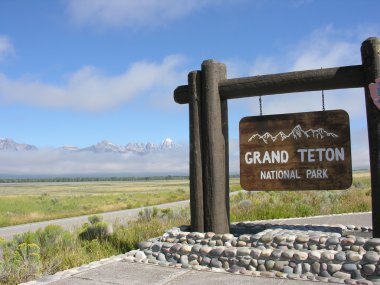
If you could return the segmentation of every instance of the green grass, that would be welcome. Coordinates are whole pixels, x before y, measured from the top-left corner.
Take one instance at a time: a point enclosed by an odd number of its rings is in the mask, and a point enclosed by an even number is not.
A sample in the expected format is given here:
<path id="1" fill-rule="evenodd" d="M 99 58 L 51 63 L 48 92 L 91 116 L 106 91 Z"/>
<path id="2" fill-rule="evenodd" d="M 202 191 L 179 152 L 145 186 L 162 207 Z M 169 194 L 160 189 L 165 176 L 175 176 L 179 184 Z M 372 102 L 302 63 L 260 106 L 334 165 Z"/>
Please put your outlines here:
<path id="1" fill-rule="evenodd" d="M 8 183 L 0 184 L 0 227 L 15 225 L 47 220 L 99 213 L 118 210 L 129 209 L 160 204 L 189 199 L 189 184 L 188 180 L 157 180 L 155 181 L 124 181 L 102 182 L 73 182 L 53 183 L 49 182 L 23 183 Z M 239 180 L 235 178 L 231 180 L 231 191 L 240 190 Z"/>
<path id="2" fill-rule="evenodd" d="M 137 242 L 153 237 L 160 236 L 168 228 L 183 224 L 189 224 L 189 212 L 185 210 L 177 212 L 167 209 L 155 210 L 154 213 L 144 213 L 135 221 L 129 222 L 128 227 L 117 224 L 113 224 L 113 231 L 105 230 L 110 225 L 101 221 L 92 220 L 92 223 L 84 225 L 75 231 L 68 231 L 64 230 L 59 226 L 51 225 L 36 232 L 29 232 L 16 236 L 10 241 L 5 241 L 0 239 L 0 247 L 3 251 L 3 257 L 0 261 L 0 284 L 17 284 L 35 279 L 41 276 L 55 273 L 56 272 L 90 263 L 90 262 L 128 251 L 137 248 Z M 87 232 L 96 233 L 92 235 L 83 235 Z M 96 234 L 101 231 L 103 234 Z"/>

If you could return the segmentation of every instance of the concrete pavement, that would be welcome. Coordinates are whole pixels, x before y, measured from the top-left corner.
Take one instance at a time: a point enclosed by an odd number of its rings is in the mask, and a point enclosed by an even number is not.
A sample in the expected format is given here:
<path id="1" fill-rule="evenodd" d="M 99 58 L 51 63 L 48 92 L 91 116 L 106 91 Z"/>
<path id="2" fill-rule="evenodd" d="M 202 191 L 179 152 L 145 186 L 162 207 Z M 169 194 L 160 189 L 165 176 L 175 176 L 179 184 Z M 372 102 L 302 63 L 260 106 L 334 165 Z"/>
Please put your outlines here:
<path id="1" fill-rule="evenodd" d="M 188 269 L 179 269 L 146 264 L 119 262 L 115 262 L 96 269 L 77 274 L 61 281 L 50 283 L 52 285 L 120 285 L 124 284 L 133 285 L 167 285 L 176 284 L 197 285 L 201 284 L 214 285 L 237 285 L 256 284 L 269 285 L 273 284 L 290 285 L 315 285 L 315 282 L 309 281 L 284 279 L 260 277 L 256 277 L 234 274 L 199 271 Z M 321 282 L 317 284 L 329 284 Z"/>

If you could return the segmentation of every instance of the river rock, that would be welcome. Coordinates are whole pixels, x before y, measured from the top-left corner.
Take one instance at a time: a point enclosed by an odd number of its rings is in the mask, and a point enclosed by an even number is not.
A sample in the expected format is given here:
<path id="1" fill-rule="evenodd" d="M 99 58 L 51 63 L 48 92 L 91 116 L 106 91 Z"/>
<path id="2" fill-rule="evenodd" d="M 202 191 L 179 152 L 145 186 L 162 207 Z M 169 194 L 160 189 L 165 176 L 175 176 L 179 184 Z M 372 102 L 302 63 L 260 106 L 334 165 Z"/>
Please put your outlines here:
<path id="1" fill-rule="evenodd" d="M 311 269 L 311 265 L 308 263 L 302 263 L 302 272 L 305 273 L 310 273 Z"/>
<path id="2" fill-rule="evenodd" d="M 225 249 L 225 247 L 221 246 L 220 247 L 216 247 L 212 249 L 209 253 L 210 256 L 214 257 L 218 257 L 222 255 Z"/>
<path id="3" fill-rule="evenodd" d="M 306 235 L 300 235 L 296 237 L 295 241 L 299 243 L 305 243 L 309 241 L 309 237 Z"/>
<path id="4" fill-rule="evenodd" d="M 250 252 L 250 256 L 255 259 L 259 258 L 261 254 L 261 250 L 257 248 L 252 248 Z"/>
<path id="5" fill-rule="evenodd" d="M 380 245 L 380 238 L 372 238 L 368 240 L 364 245 L 365 248 L 375 248 L 375 247 Z"/>
<path id="6" fill-rule="evenodd" d="M 285 268 L 284 267 L 289 265 L 289 261 L 280 261 L 279 260 L 275 261 L 275 263 L 273 269 L 277 271 L 281 271 Z"/>
<path id="7" fill-rule="evenodd" d="M 330 274 L 332 274 L 338 271 L 342 268 L 342 265 L 340 264 L 335 264 L 331 263 L 330 265 L 329 263 L 327 268 Z"/>
<path id="8" fill-rule="evenodd" d="M 141 250 L 147 249 L 151 247 L 152 243 L 152 242 L 147 241 L 143 241 L 138 243 L 138 248 Z"/>
<path id="9" fill-rule="evenodd" d="M 172 246 L 170 249 L 171 252 L 177 252 L 181 249 L 182 245 L 183 244 L 177 243 L 173 245 Z"/>
<path id="10" fill-rule="evenodd" d="M 364 274 L 371 275 L 374 273 L 375 273 L 376 267 L 374 264 L 365 264 L 364 266 L 363 264 L 362 270 L 366 273 Z"/>
<path id="11" fill-rule="evenodd" d="M 271 257 L 273 257 L 275 259 L 279 259 L 281 257 L 282 251 L 278 249 L 276 249 L 271 253 Z"/>
<path id="12" fill-rule="evenodd" d="M 159 261 L 166 261 L 166 258 L 164 254 L 163 253 L 159 253 L 157 259 Z"/>
<path id="13" fill-rule="evenodd" d="M 357 270 L 357 265 L 353 263 L 346 263 L 342 265 L 342 270 L 349 272 L 351 272 Z"/>
<path id="14" fill-rule="evenodd" d="M 311 260 L 315 260 L 316 261 L 320 260 L 321 256 L 321 255 L 320 251 L 314 250 L 312 252 L 311 250 L 308 254 L 308 255 Z"/>
<path id="15" fill-rule="evenodd" d="M 246 256 L 250 255 L 251 250 L 249 248 L 245 247 L 240 247 L 238 248 L 237 249 L 237 254 L 235 254 L 239 257 L 240 256 Z"/>
<path id="16" fill-rule="evenodd" d="M 234 238 L 233 234 L 223 234 L 221 238 L 224 242 L 233 240 Z M 215 236 L 214 237 L 215 239 Z"/>
<path id="17" fill-rule="evenodd" d="M 323 261 L 327 261 L 326 262 L 334 260 L 334 253 L 329 251 L 324 251 L 326 252 L 322 252 L 321 256 L 321 260 Z"/>
<path id="18" fill-rule="evenodd" d="M 212 249 L 213 248 L 205 245 L 201 247 L 199 251 L 199 253 L 203 255 L 207 255 Z"/>
<path id="19" fill-rule="evenodd" d="M 308 257 L 308 253 L 306 252 L 298 251 L 294 253 L 293 258 L 298 261 L 303 261 L 307 259 Z"/>
<path id="20" fill-rule="evenodd" d="M 379 256 L 377 252 L 373 251 L 368 251 L 364 254 L 363 259 L 364 261 L 370 263 L 377 263 L 379 260 Z"/>
<path id="21" fill-rule="evenodd" d="M 153 252 L 158 252 L 160 251 L 162 247 L 162 243 L 155 243 L 151 248 Z"/>
<path id="22" fill-rule="evenodd" d="M 294 270 L 293 269 L 292 267 L 288 266 L 284 266 L 283 271 L 284 273 L 288 274 L 292 274 Z"/>
<path id="23" fill-rule="evenodd" d="M 268 260 L 265 262 L 265 266 L 268 271 L 272 270 L 274 267 L 275 263 L 276 262 L 272 260 Z"/>
<path id="24" fill-rule="evenodd" d="M 344 262 L 346 259 L 346 253 L 344 252 L 338 252 L 337 254 L 336 252 L 334 259 L 339 262 Z"/>
<path id="25" fill-rule="evenodd" d="M 312 272 L 313 272 L 317 274 L 319 274 L 321 265 L 320 264 L 319 262 L 313 262 L 311 265 Z"/>
<path id="26" fill-rule="evenodd" d="M 294 250 L 285 250 L 283 251 L 281 256 L 285 259 L 289 259 L 293 258 L 294 252 Z"/>
<path id="27" fill-rule="evenodd" d="M 336 272 L 332 275 L 332 276 L 336 278 L 339 278 L 345 280 L 345 279 L 349 279 L 351 278 L 351 274 L 339 271 L 338 271 Z"/>
<path id="28" fill-rule="evenodd" d="M 183 255 L 180 257 L 180 261 L 182 265 L 188 265 L 188 256 L 187 255 Z"/>
<path id="29" fill-rule="evenodd" d="M 211 262 L 211 266 L 217 268 L 222 268 L 222 262 L 221 262 L 216 258 L 212 258 Z"/>
<path id="30" fill-rule="evenodd" d="M 183 245 L 180 250 L 180 253 L 183 255 L 189 254 L 192 250 L 192 247 L 188 245 Z"/>
<path id="31" fill-rule="evenodd" d="M 272 249 L 268 248 L 269 249 L 264 249 L 261 253 L 260 257 L 262 257 L 266 258 L 270 257 L 273 251 Z"/>
<path id="32" fill-rule="evenodd" d="M 346 257 L 348 261 L 357 262 L 361 260 L 362 258 L 362 257 L 359 253 L 353 252 L 349 252 L 346 256 Z"/>

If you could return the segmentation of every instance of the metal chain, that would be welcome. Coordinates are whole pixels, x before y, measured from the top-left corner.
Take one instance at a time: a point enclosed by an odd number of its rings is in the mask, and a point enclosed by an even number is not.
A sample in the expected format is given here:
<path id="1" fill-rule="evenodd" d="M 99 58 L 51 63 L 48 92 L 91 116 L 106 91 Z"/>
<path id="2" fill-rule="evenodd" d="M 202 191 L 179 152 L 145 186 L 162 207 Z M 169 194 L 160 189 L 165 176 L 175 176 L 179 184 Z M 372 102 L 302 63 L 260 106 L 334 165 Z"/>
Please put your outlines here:
<path id="1" fill-rule="evenodd" d="M 259 98 L 259 102 L 260 112 L 260 116 L 262 116 L 262 100 L 260 95 Z"/>
<path id="2" fill-rule="evenodd" d="M 324 91 L 322 88 L 322 111 L 325 111 L 325 100 Z"/>

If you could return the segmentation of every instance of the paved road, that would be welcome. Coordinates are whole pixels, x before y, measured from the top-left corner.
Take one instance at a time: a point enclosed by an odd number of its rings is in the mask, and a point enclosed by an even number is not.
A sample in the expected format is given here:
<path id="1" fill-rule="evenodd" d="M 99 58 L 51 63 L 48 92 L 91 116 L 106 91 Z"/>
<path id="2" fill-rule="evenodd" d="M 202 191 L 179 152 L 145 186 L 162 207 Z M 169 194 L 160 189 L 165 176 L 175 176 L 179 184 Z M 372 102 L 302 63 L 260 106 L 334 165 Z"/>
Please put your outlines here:
<path id="1" fill-rule="evenodd" d="M 67 229 L 72 229 L 81 225 L 86 222 L 88 222 L 88 218 L 90 215 L 81 216 L 54 220 L 40 222 L 0 228 L 0 236 L 7 239 L 11 239 L 13 235 L 29 231 L 34 231 L 40 228 L 43 228 L 51 224 L 59 225 Z M 189 205 L 190 201 L 186 199 L 185 201 L 181 201 L 163 204 L 158 205 L 149 207 L 144 207 L 132 209 L 100 213 L 101 216 L 103 216 L 105 221 L 112 222 L 116 221 L 125 222 L 129 220 L 133 219 L 137 217 L 139 212 L 145 208 L 168 208 L 179 207 Z"/>
<path id="2" fill-rule="evenodd" d="M 283 219 L 273 220 L 264 220 L 259 222 L 268 222 L 276 224 L 289 224 L 293 225 L 298 224 L 313 224 L 320 225 L 324 224 L 335 225 L 339 224 L 344 225 L 352 225 L 359 226 L 372 227 L 372 212 L 365 212 L 363 213 L 342 214 L 332 215 L 318 216 L 298 218 Z"/>

